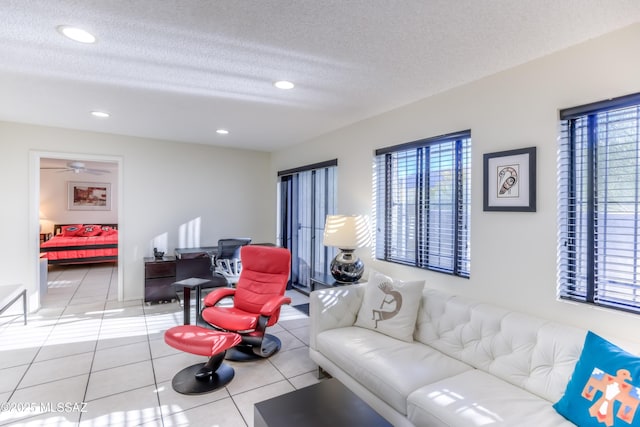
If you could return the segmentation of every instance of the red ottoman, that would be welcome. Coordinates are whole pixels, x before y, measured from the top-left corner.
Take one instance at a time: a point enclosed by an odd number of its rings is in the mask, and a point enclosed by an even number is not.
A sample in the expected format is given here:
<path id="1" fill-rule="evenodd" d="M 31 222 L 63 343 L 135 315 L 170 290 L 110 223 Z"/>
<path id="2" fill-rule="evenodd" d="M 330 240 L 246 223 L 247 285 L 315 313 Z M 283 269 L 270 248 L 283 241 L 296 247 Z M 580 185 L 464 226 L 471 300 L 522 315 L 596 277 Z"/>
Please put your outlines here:
<path id="1" fill-rule="evenodd" d="M 165 342 L 172 347 L 190 353 L 209 357 L 209 361 L 188 367 L 177 373 L 172 380 L 172 385 L 175 391 L 184 394 L 200 394 L 210 392 L 222 387 L 229 383 L 234 378 L 234 370 L 228 365 L 222 363 L 225 356 L 226 350 L 235 346 L 241 342 L 241 336 L 235 333 L 216 331 L 193 325 L 184 325 L 171 328 L 165 332 L 164 337 Z"/>

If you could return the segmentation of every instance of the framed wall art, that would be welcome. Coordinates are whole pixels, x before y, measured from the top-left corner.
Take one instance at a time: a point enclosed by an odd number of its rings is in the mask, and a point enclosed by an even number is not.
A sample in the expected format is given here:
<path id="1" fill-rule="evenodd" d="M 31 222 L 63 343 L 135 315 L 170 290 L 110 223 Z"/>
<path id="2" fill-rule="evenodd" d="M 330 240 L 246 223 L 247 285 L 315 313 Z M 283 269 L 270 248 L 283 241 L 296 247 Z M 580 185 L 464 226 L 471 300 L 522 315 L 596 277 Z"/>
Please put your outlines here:
<path id="1" fill-rule="evenodd" d="M 111 210 L 111 183 L 86 182 L 68 182 L 68 210 Z"/>
<path id="2" fill-rule="evenodd" d="M 536 147 L 483 154 L 483 186 L 484 190 L 483 201 L 483 211 L 513 211 L 536 212 Z"/>

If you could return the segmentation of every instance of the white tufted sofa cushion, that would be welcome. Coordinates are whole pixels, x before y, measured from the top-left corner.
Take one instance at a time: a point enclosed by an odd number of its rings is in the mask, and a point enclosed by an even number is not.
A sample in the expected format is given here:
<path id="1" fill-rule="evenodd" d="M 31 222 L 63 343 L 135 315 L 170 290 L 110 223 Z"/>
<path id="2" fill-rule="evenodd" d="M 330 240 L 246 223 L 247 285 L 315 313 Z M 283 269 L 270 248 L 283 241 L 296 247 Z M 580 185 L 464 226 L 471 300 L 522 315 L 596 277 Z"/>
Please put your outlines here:
<path id="1" fill-rule="evenodd" d="M 509 311 L 498 307 L 444 294 L 433 290 L 425 290 L 414 336 L 416 340 L 435 348 L 476 368 L 483 370 L 552 402 L 558 400 L 566 388 L 567 382 L 580 355 L 586 331 L 546 321 L 526 314 Z"/>
<path id="2" fill-rule="evenodd" d="M 310 318 L 315 319 L 310 325 L 310 349 L 317 349 L 317 335 L 326 330 L 334 329 L 353 325 L 356 319 L 364 294 L 365 288 L 361 285 L 351 285 L 315 291 L 310 299 Z"/>

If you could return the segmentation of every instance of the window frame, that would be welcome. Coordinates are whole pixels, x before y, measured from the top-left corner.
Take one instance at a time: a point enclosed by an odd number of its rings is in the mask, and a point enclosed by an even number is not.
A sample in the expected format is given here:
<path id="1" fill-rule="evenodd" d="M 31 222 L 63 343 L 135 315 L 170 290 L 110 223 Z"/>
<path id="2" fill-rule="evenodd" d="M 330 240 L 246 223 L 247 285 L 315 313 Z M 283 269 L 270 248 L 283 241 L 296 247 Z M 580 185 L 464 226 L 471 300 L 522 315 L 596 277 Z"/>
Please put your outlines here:
<path id="1" fill-rule="evenodd" d="M 374 204 L 376 212 L 377 226 L 375 255 L 376 259 L 410 266 L 469 279 L 471 271 L 470 255 L 471 195 L 471 130 L 464 130 L 379 149 L 375 151 Z M 411 197 L 414 203 L 394 203 L 394 186 L 402 185 L 402 181 L 393 176 L 402 174 L 394 169 L 394 154 L 397 161 L 403 153 L 412 155 L 415 149 L 415 164 L 411 164 L 409 168 L 415 167 L 415 189 L 411 195 L 407 192 L 403 196 Z M 448 144 L 453 146 L 446 154 L 451 156 L 451 187 L 449 192 L 445 192 L 438 184 L 444 180 L 433 179 L 431 172 L 436 174 L 435 178 L 441 177 L 448 169 L 431 168 L 432 163 L 431 154 L 441 154 L 433 157 L 437 161 L 445 157 L 440 153 L 431 153 L 435 150 L 440 150 Z M 429 225 L 433 223 L 430 215 L 434 217 L 437 225 L 448 224 L 447 233 L 432 233 Z M 413 249 L 404 248 L 400 250 L 394 247 L 394 242 L 415 240 Z M 450 208 L 450 220 L 445 222 L 442 218 L 442 206 Z M 401 230 L 392 223 L 394 219 L 410 222 Z M 410 213 L 406 208 L 404 214 L 394 214 L 394 208 L 400 209 L 407 207 L 415 210 Z M 451 199 L 450 203 L 440 202 L 448 195 Z M 451 242 L 449 252 L 442 248 L 447 246 L 447 242 Z M 444 260 L 450 259 L 449 266 L 444 266 Z M 404 256 L 396 256 L 398 251 L 405 252 Z M 408 179 L 404 185 L 410 186 Z"/>
<path id="2" fill-rule="evenodd" d="M 640 93 L 560 110 L 559 114 L 561 130 L 558 153 L 558 246 L 557 257 L 558 279 L 558 298 L 602 307 L 640 314 L 640 281 L 637 274 L 638 248 L 638 240 L 640 215 L 638 211 L 640 184 Z M 608 222 L 609 206 L 620 202 L 608 202 L 608 192 L 616 190 L 609 186 L 609 179 L 624 166 L 610 167 L 608 158 L 604 160 L 599 159 L 602 150 L 607 158 L 608 150 L 627 143 L 620 143 L 618 135 L 601 140 L 599 131 L 601 126 L 613 126 L 624 111 L 635 107 L 635 117 L 628 120 L 636 125 L 635 140 L 636 169 L 635 176 L 635 209 L 633 221 L 635 225 L 635 249 L 632 253 L 633 260 L 628 262 L 634 272 L 630 283 L 612 283 L 611 277 L 619 273 L 618 266 L 609 268 L 609 258 L 613 256 L 606 247 L 619 235 L 613 230 L 608 236 L 610 227 Z M 633 298 L 616 297 L 616 288 L 628 288 Z"/>

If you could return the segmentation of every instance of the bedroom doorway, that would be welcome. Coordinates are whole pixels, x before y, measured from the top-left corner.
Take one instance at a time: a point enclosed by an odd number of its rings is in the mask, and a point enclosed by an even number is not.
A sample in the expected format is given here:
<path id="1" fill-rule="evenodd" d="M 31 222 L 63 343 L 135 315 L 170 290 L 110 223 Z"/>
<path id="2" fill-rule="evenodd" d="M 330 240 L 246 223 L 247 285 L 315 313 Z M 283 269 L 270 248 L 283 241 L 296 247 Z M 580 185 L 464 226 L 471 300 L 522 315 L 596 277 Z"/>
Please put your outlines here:
<path id="1" fill-rule="evenodd" d="M 32 204 L 31 217 L 36 219 L 33 229 L 34 237 L 31 241 L 38 241 L 34 254 L 35 262 L 39 264 L 37 269 L 36 288 L 40 287 L 37 299 L 41 299 L 42 288 L 47 282 L 47 268 L 40 258 L 40 243 L 52 236 L 55 224 L 118 224 L 118 230 L 122 230 L 122 192 L 123 184 L 122 161 L 121 157 L 72 153 L 44 152 L 32 152 L 31 160 L 33 183 L 30 187 Z M 117 300 L 122 301 L 124 296 L 122 252 L 118 251 L 116 268 L 117 280 Z M 82 191 L 98 187 L 100 191 L 85 198 Z M 118 234 L 118 240 L 121 241 L 122 235 Z M 30 301 L 30 306 L 34 307 L 34 303 Z M 101 196 L 96 199 L 95 194 Z"/>

